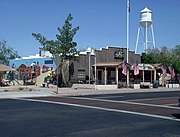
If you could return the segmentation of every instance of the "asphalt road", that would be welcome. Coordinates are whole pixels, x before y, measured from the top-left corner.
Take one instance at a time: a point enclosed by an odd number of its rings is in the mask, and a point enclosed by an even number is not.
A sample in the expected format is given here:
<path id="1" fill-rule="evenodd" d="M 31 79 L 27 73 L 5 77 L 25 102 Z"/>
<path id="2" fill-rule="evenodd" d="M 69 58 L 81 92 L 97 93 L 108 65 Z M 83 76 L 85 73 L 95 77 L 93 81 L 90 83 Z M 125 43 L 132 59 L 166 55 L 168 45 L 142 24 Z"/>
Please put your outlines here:
<path id="1" fill-rule="evenodd" d="M 33 98 L 20 100 L 18 99 L 0 99 L 0 136 L 5 137 L 97 137 L 95 136 L 102 137 L 180 137 L 180 121 L 176 120 L 163 118 L 164 113 L 168 112 L 165 116 L 170 117 L 169 114 L 169 108 L 175 111 L 177 116 L 180 114 L 180 110 L 177 106 L 177 99 L 180 94 L 179 92 L 164 92 L 160 93 L 152 93 L 120 94 L 102 95 L 92 96 L 70 97 L 53 97 Z M 160 117 L 153 117 L 149 112 L 157 112 Z M 144 109 L 147 109 L 146 115 L 140 115 L 144 113 Z M 160 106 L 155 106 L 160 104 L 156 100 L 161 100 Z M 150 105 L 148 109 L 143 107 L 147 107 L 147 103 Z M 159 109 L 162 109 L 162 111 L 159 112 Z M 131 113 L 125 113 L 127 112 L 133 112 Z M 132 113 L 137 112 L 139 113 Z"/>
<path id="2" fill-rule="evenodd" d="M 83 97 L 94 98 L 99 98 L 111 100 L 115 100 L 119 101 L 128 100 L 143 99 L 155 98 L 170 97 L 180 97 L 180 89 L 179 91 L 175 91 L 163 92 L 164 91 L 160 92 L 162 91 L 156 92 L 152 92 L 136 93 L 126 93 L 114 94 L 94 95 L 89 95 Z M 81 95 L 80 97 L 82 97 Z"/>

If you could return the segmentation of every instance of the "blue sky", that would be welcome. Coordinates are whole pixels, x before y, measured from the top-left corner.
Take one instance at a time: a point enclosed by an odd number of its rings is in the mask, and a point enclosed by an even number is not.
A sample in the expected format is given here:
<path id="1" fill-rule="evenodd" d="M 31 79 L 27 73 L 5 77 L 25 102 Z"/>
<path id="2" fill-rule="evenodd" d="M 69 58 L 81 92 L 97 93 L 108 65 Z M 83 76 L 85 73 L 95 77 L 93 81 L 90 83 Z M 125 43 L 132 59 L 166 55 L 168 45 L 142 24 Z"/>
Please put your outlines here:
<path id="1" fill-rule="evenodd" d="M 57 28 L 62 26 L 68 14 L 71 13 L 73 17 L 72 23 L 74 27 L 79 26 L 80 28 L 77 32 L 74 39 L 78 44 L 77 49 L 80 50 L 85 49 L 88 47 L 93 47 L 97 49 L 105 47 L 110 44 L 115 45 L 121 47 L 126 47 L 126 16 L 127 0 L 26 0 L 0 0 L 0 40 L 6 40 L 8 45 L 18 51 L 21 56 L 34 55 L 39 52 L 39 48 L 41 45 L 32 37 L 31 33 L 40 33 L 48 39 L 55 39 L 56 34 L 58 33 Z M 180 4 L 180 0 L 131 0 L 130 23 L 130 42 L 129 46 L 130 50 L 135 50 L 137 32 L 139 24 L 140 16 L 140 12 L 145 6 L 152 10 L 153 14 L 153 22 L 156 45 L 157 48 L 161 48 L 162 46 L 166 46 L 170 48 L 174 48 L 176 44 L 180 44 L 180 26 L 179 28 L 180 20 L 180 10 L 179 6 Z"/>

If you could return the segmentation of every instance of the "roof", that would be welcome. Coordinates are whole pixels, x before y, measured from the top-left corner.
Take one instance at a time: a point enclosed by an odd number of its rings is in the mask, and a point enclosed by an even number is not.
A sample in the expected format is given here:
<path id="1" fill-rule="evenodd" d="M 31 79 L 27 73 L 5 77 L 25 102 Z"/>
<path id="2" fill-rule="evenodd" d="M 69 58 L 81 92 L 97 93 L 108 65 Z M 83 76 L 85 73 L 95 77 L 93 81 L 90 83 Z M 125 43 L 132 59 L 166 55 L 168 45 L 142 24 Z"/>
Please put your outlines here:
<path id="1" fill-rule="evenodd" d="M 96 67 L 115 67 L 119 66 L 124 62 L 97 62 L 96 65 Z M 129 66 L 131 65 L 127 63 L 128 68 Z M 95 66 L 95 65 L 96 64 L 92 65 Z"/>
<path id="2" fill-rule="evenodd" d="M 156 68 L 160 68 L 162 64 L 163 63 L 160 63 L 156 64 L 151 64 Z"/>
<path id="3" fill-rule="evenodd" d="M 0 71 L 15 71 L 15 69 L 11 67 L 1 64 L 0 65 Z"/>
<path id="4" fill-rule="evenodd" d="M 141 13 L 148 12 L 148 13 L 153 12 L 151 10 L 146 7 L 142 10 L 141 9 Z"/>

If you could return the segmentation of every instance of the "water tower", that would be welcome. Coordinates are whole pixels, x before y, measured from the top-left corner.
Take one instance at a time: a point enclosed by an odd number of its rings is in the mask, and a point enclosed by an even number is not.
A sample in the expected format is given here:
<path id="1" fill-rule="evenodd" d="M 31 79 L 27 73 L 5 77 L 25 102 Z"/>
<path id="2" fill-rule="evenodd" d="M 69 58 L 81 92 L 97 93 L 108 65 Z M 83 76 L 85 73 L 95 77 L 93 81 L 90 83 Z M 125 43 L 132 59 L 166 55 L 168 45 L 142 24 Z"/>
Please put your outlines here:
<path id="1" fill-rule="evenodd" d="M 153 30 L 152 19 L 152 11 L 147 8 L 144 8 L 140 13 L 140 21 L 138 29 L 137 39 L 136 42 L 136 46 L 135 53 L 138 53 L 136 52 L 141 51 L 137 49 L 142 49 L 142 47 L 144 47 L 143 51 L 146 53 L 148 48 L 151 47 L 155 48 L 154 32 Z M 139 36 L 143 36 L 142 37 L 143 46 L 141 45 L 140 44 L 139 38 L 140 40 L 141 37 Z M 151 29 L 151 34 L 149 33 L 150 31 Z M 140 33 L 141 31 L 142 33 L 142 34 Z"/>

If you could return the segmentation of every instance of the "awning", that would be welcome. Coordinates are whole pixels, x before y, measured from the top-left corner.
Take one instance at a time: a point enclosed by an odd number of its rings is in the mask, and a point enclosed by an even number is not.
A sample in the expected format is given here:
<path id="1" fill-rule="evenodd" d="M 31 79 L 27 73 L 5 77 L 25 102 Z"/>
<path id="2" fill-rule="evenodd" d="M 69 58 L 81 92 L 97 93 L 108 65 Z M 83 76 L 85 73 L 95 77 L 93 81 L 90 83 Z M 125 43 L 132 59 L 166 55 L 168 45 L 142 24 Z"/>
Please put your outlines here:
<path id="1" fill-rule="evenodd" d="M 15 71 L 17 70 L 13 68 L 2 64 L 0 64 L 0 71 Z"/>
<path id="2" fill-rule="evenodd" d="M 139 70 L 148 70 L 149 71 L 154 70 L 154 66 L 151 64 L 138 64 Z M 131 70 L 134 70 L 134 65 L 132 65 L 131 68 Z"/>
<path id="3" fill-rule="evenodd" d="M 162 65 L 162 63 L 158 63 L 160 64 L 152 64 L 156 69 L 160 69 Z"/>
<path id="4" fill-rule="evenodd" d="M 96 65 L 96 67 L 121 67 L 121 64 L 124 62 L 97 62 Z M 127 66 L 130 67 L 131 65 L 127 63 Z M 93 68 L 95 65 L 94 63 Z"/>

